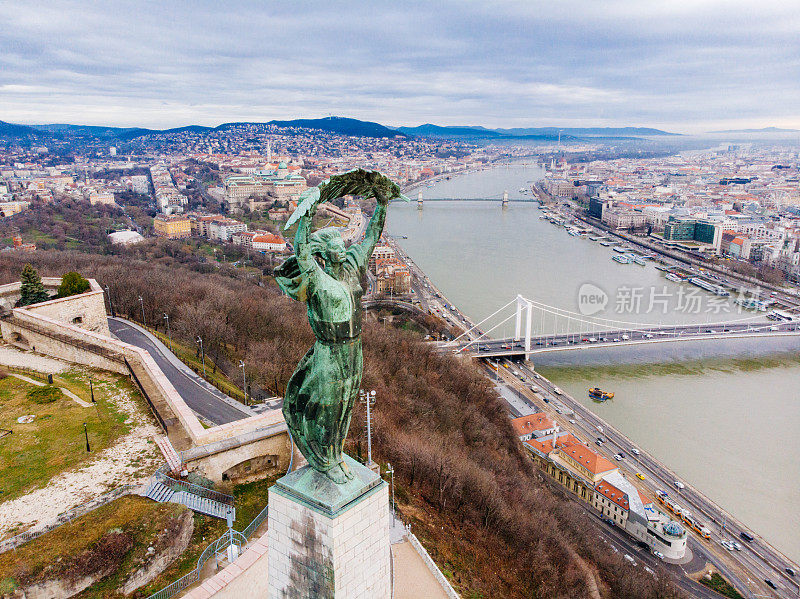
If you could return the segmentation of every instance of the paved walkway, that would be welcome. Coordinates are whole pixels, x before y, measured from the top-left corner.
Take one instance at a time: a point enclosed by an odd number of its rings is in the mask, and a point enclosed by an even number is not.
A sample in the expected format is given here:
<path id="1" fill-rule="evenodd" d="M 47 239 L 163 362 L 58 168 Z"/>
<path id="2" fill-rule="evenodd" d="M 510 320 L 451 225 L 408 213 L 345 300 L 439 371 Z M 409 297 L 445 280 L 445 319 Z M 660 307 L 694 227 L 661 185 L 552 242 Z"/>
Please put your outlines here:
<path id="1" fill-rule="evenodd" d="M 395 582 L 394 599 L 448 599 L 448 596 L 420 556 L 409 541 L 405 540 L 391 546 L 394 563 L 394 576 Z"/>

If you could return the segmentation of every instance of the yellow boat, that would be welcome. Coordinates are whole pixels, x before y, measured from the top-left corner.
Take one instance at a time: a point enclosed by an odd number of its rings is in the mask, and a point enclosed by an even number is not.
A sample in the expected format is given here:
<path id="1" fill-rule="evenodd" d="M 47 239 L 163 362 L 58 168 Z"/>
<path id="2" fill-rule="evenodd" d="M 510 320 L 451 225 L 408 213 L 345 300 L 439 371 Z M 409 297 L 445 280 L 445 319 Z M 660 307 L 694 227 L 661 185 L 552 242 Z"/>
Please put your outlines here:
<path id="1" fill-rule="evenodd" d="M 614 397 L 614 393 L 610 392 L 604 391 L 597 387 L 589 388 L 589 396 L 596 401 L 605 401 Z"/>

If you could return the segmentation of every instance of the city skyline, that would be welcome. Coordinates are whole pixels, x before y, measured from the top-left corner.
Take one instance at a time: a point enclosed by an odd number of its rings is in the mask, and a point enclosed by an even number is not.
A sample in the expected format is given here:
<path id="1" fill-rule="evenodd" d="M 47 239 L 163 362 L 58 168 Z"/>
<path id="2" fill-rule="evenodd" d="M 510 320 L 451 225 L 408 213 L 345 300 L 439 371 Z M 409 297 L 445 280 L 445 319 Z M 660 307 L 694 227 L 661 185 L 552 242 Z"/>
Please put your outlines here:
<path id="1" fill-rule="evenodd" d="M 224 122 L 339 115 L 397 126 L 427 123 L 497 127 L 646 126 L 679 133 L 766 127 L 800 128 L 797 46 L 798 15 L 776 2 L 760 3 L 756 9 L 745 3 L 672 3 L 668 6 L 645 6 L 629 2 L 559 5 L 516 3 L 397 7 L 359 4 L 302 7 L 200 4 L 190 13 L 166 7 L 117 2 L 88 9 L 74 2 L 51 6 L 11 3 L 0 8 L 7 26 L 0 35 L 4 49 L 0 85 L 1 120 L 25 124 L 59 123 L 164 128 L 195 124 L 215 126 Z"/>

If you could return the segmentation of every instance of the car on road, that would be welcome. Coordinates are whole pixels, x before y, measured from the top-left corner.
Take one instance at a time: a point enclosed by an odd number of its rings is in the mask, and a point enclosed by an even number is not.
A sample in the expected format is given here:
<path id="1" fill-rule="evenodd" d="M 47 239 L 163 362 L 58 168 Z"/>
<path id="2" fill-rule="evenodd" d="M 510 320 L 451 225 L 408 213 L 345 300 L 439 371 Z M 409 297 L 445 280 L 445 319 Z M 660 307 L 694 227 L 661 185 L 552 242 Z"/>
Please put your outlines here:
<path id="1" fill-rule="evenodd" d="M 618 338 L 613 338 L 613 342 L 620 342 L 620 339 Z"/>
<path id="2" fill-rule="evenodd" d="M 618 453 L 613 456 L 615 460 L 619 461 L 623 459 L 621 455 L 621 454 Z"/>
<path id="3" fill-rule="evenodd" d="M 598 439 L 598 440 L 595 441 L 596 445 L 601 446 L 603 445 L 603 442 Z"/>
<path id="4" fill-rule="evenodd" d="M 613 519 L 609 518 L 604 518 L 603 521 L 612 526 L 615 526 L 615 523 Z"/>
<path id="5" fill-rule="evenodd" d="M 652 553 L 653 555 L 659 559 L 663 560 L 664 558 L 664 554 L 659 551 L 655 550 Z"/>
<path id="6" fill-rule="evenodd" d="M 735 550 L 733 544 L 729 541 L 724 539 L 720 541 L 720 544 L 728 550 L 731 551 Z"/>
<path id="7" fill-rule="evenodd" d="M 741 538 L 748 542 L 752 542 L 755 538 L 750 534 L 744 531 L 743 530 L 740 534 Z"/>
<path id="8" fill-rule="evenodd" d="M 624 557 L 624 559 L 630 563 L 632 564 L 630 565 L 636 566 L 637 564 L 634 558 L 631 556 L 627 554 L 625 554 Z"/>
<path id="9" fill-rule="evenodd" d="M 598 431 L 602 433 L 603 431 L 603 430 L 602 426 L 599 425 L 596 427 Z"/>
<path id="10" fill-rule="evenodd" d="M 640 451 L 636 448 L 631 448 L 631 453 L 638 456 L 640 455 Z"/>
<path id="11" fill-rule="evenodd" d="M 637 472 L 636 475 L 637 478 L 644 481 L 646 478 L 644 474 Z"/>
<path id="12" fill-rule="evenodd" d="M 602 436 L 598 436 L 597 439 L 599 441 L 604 444 L 605 440 Z"/>
<path id="13" fill-rule="evenodd" d="M 685 486 L 682 482 L 678 481 L 675 481 L 674 484 L 679 490 L 683 490 L 685 487 Z"/>
<path id="14" fill-rule="evenodd" d="M 553 392 L 557 394 L 558 395 L 562 395 L 563 393 L 561 389 L 557 387 L 553 387 Z"/>
<path id="15" fill-rule="evenodd" d="M 569 419 L 569 422 L 572 424 L 576 424 L 576 421 L 573 419 Z"/>
<path id="16" fill-rule="evenodd" d="M 631 338 L 627 335 L 622 335 L 621 339 L 626 341 L 630 339 Z"/>
<path id="17" fill-rule="evenodd" d="M 620 457 L 620 459 L 625 459 L 625 457 L 624 453 L 620 452 L 618 454 Z"/>
<path id="18" fill-rule="evenodd" d="M 785 570 L 785 571 L 788 575 L 793 577 L 796 576 L 796 572 L 794 569 L 790 567 L 786 567 Z"/>
<path id="19" fill-rule="evenodd" d="M 764 579 L 766 584 L 773 589 L 777 590 L 777 587 L 774 582 L 767 578 L 768 579 Z"/>
<path id="20" fill-rule="evenodd" d="M 733 542 L 734 549 L 738 551 L 742 551 L 743 549 L 742 545 L 737 542 Z"/>
<path id="21" fill-rule="evenodd" d="M 649 333 L 645 334 L 644 337 L 648 339 L 652 339 L 654 337 L 653 334 Z"/>

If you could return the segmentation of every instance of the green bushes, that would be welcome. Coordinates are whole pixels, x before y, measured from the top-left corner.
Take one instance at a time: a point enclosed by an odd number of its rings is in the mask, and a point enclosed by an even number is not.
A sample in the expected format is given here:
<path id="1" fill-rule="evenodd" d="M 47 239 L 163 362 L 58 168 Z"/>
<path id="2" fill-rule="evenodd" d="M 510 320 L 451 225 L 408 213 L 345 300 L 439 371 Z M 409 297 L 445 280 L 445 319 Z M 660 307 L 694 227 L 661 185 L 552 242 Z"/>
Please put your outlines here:
<path id="1" fill-rule="evenodd" d="M 62 281 L 58 288 L 57 293 L 59 298 L 67 297 L 83 293 L 90 289 L 90 282 L 78 273 L 79 272 L 71 271 L 62 276 Z"/>
<path id="2" fill-rule="evenodd" d="M 30 390 L 27 394 L 27 398 L 31 401 L 37 404 L 44 404 L 51 403 L 60 399 L 63 395 L 61 391 L 58 387 L 51 385 L 47 385 L 42 387 L 37 387 Z"/>

